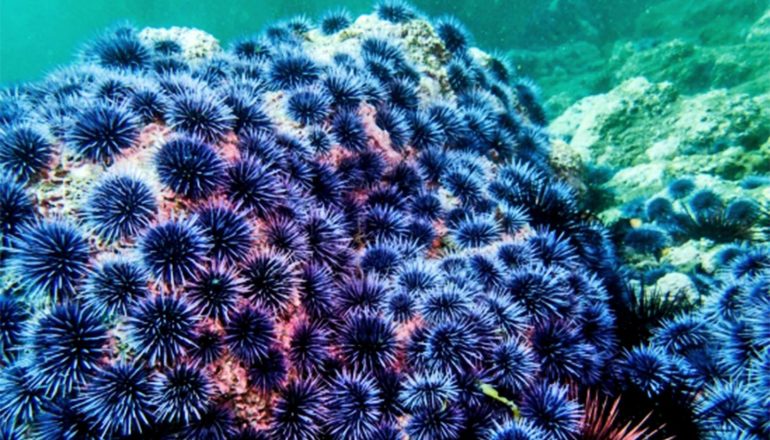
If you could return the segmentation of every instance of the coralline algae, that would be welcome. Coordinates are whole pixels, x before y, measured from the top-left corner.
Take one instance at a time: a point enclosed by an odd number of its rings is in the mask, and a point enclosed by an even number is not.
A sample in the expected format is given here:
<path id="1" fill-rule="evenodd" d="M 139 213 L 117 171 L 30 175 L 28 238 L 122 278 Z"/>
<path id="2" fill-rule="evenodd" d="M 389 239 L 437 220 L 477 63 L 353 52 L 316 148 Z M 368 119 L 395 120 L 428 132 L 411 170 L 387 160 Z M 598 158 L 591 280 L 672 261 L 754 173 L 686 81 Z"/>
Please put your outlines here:
<path id="1" fill-rule="evenodd" d="M 708 380 L 683 374 L 698 362 L 719 359 L 702 346 L 726 333 L 701 326 L 716 312 L 750 329 L 758 347 L 767 346 L 767 330 L 754 310 L 756 296 L 726 297 L 700 314 L 682 315 L 653 331 L 655 307 L 628 292 L 608 232 L 584 212 L 575 190 L 561 179 L 571 165 L 551 159 L 545 116 L 532 83 L 517 78 L 504 60 L 472 47 L 470 36 L 454 18 L 430 20 L 400 1 L 383 1 L 373 14 L 353 19 L 342 10 L 326 15 L 318 27 L 304 16 L 278 23 L 223 50 L 212 36 L 193 29 L 114 29 L 85 48 L 79 61 L 40 81 L 3 91 L 0 100 L 0 196 L 2 291 L 0 298 L 0 418 L 4 438 L 367 439 L 510 439 L 653 438 L 675 409 L 709 433 L 748 430 L 760 435 L 768 420 L 757 407 L 768 403 L 745 394 L 754 377 L 767 377 L 767 354 L 747 357 L 744 345 L 730 345 L 729 360 L 766 371 L 710 385 L 694 405 L 676 399 L 683 383 L 695 391 Z M 740 256 L 741 271 L 725 281 L 745 286 L 770 260 L 761 250 Z M 649 344 L 638 345 L 642 329 L 653 334 Z M 729 341 L 743 342 L 743 329 L 735 328 Z M 652 411 L 650 428 L 641 422 Z M 746 325 L 739 317 L 753 312 Z"/>

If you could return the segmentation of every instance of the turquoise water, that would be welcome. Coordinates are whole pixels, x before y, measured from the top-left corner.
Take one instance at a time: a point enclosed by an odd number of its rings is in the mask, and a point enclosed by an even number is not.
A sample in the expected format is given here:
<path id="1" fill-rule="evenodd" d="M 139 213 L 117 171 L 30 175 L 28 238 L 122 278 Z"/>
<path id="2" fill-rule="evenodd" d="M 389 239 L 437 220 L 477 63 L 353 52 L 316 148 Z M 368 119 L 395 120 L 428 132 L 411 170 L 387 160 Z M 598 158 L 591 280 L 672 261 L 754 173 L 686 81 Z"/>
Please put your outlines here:
<path id="1" fill-rule="evenodd" d="M 506 53 L 512 50 L 514 63 L 522 75 L 535 77 L 549 96 L 566 95 L 566 101 L 547 105 L 557 111 L 580 97 L 608 89 L 607 69 L 614 47 L 627 41 L 649 45 L 673 39 L 681 39 L 713 45 L 740 40 L 746 29 L 764 10 L 765 2 L 758 0 L 744 0 L 732 2 L 706 2 L 691 0 L 632 0 L 621 2 L 610 0 L 465 0 L 455 1 L 417 0 L 414 4 L 431 16 L 450 14 L 457 16 L 473 34 L 479 47 Z M 369 12 L 373 2 L 367 0 L 319 1 L 295 0 L 276 1 L 256 0 L 220 0 L 214 5 L 207 1 L 123 0 L 106 2 L 89 0 L 46 0 L 43 7 L 34 7 L 26 0 L 0 0 L 0 83 L 11 83 L 40 78 L 44 73 L 69 62 L 83 44 L 111 25 L 128 22 L 138 27 L 188 26 L 202 29 L 212 34 L 225 45 L 237 37 L 258 32 L 269 22 L 299 14 L 315 18 L 330 8 L 346 7 L 355 15 Z"/>
<path id="2" fill-rule="evenodd" d="M 267 23 L 301 13 L 314 18 L 330 8 L 345 6 L 356 16 L 369 11 L 373 2 L 365 0 L 325 1 L 289 0 L 278 1 L 262 0 L 221 0 L 214 3 L 206 1 L 140 0 L 97 1 L 85 0 L 46 0 L 41 7 L 33 7 L 27 0 L 1 0 L 0 5 L 0 81 L 7 82 L 34 79 L 54 67 L 68 62 L 82 44 L 110 25 L 127 21 L 138 27 L 151 26 L 184 26 L 201 28 L 226 43 L 236 37 L 257 32 Z M 446 2 L 431 1 L 414 2 L 422 9 L 433 14 L 454 13 L 467 23 L 482 45 L 501 48 L 513 40 L 517 23 L 522 23 L 532 7 L 526 2 L 512 2 L 502 1 L 454 3 L 448 7 Z M 491 19 L 497 21 L 494 27 L 488 26 Z"/>

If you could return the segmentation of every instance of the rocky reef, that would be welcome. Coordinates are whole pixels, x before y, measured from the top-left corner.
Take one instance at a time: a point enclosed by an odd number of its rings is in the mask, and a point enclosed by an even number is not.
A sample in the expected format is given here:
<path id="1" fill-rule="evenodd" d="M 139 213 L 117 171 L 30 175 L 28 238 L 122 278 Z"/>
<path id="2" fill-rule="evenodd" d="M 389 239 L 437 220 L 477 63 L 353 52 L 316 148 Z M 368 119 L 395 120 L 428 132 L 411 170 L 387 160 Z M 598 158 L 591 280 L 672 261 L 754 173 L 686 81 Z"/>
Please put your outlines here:
<path id="1" fill-rule="evenodd" d="M 369 440 L 765 438 L 770 432 L 770 369 L 767 276 L 770 254 L 763 246 L 767 216 L 768 95 L 749 96 L 737 89 L 698 91 L 636 72 L 608 93 L 585 98 L 550 122 L 536 86 L 501 57 L 476 48 L 464 26 L 451 16 L 431 18 L 399 0 L 382 0 L 372 14 L 355 17 L 340 9 L 314 20 L 298 15 L 224 46 L 202 30 L 113 28 L 83 48 L 76 61 L 37 82 L 0 90 L 0 437 L 12 439 L 365 439 Z M 761 19 L 749 38 L 762 42 Z"/>
<path id="2" fill-rule="evenodd" d="M 770 124 L 767 68 L 760 61 L 770 49 L 766 35 L 768 12 L 763 13 L 748 3 L 714 5 L 707 2 L 701 6 L 706 11 L 722 10 L 721 21 L 733 16 L 733 26 L 707 25 L 691 17 L 689 23 L 700 23 L 666 41 L 664 26 L 654 27 L 664 36 L 653 44 L 616 43 L 603 82 L 584 89 L 608 87 L 603 93 L 594 92 L 563 109 L 548 127 L 553 140 L 551 163 L 582 193 L 586 208 L 596 214 L 609 229 L 622 261 L 630 301 L 636 305 L 632 318 L 639 329 L 645 329 L 625 354 L 636 387 L 627 388 L 624 396 L 655 402 L 654 409 L 668 413 L 667 429 L 678 438 L 767 438 L 768 413 L 766 318 L 760 318 L 770 301 L 767 289 L 768 251 L 766 246 L 770 224 Z M 660 20 L 677 21 L 667 1 L 652 7 Z M 723 34 L 711 36 L 707 31 L 718 29 Z M 578 56 L 592 57 L 587 49 Z M 687 40 L 688 32 L 700 37 Z"/>
<path id="3" fill-rule="evenodd" d="M 521 43 L 527 39 L 520 38 L 517 48 L 507 52 L 521 74 L 537 78 L 545 93 L 544 106 L 554 117 L 582 98 L 606 92 L 635 77 L 643 76 L 653 83 L 672 82 L 681 93 L 690 95 L 723 88 L 753 95 L 764 94 L 770 81 L 764 61 L 770 54 L 767 43 L 768 23 L 765 1 L 750 0 L 734 2 L 679 0 L 630 1 L 621 3 L 565 0 L 551 3 L 558 6 L 545 8 L 532 25 L 531 35 L 548 35 L 550 39 L 533 48 Z M 557 32 L 556 27 L 567 34 Z"/>
<path id="4" fill-rule="evenodd" d="M 553 158 L 557 162 L 570 161 L 577 164 L 570 169 L 582 183 L 582 189 L 592 195 L 591 209 L 619 233 L 641 225 L 654 225 L 663 228 L 668 243 L 650 266 L 663 262 L 681 272 L 697 271 L 713 274 L 716 268 L 713 259 L 723 246 L 736 242 L 761 242 L 765 240 L 770 192 L 765 176 L 770 169 L 770 116 L 767 111 L 770 94 L 751 95 L 728 89 L 716 89 L 692 95 L 686 94 L 669 81 L 654 83 L 644 77 L 635 77 L 606 93 L 585 98 L 569 108 L 550 125 L 550 132 L 565 144 L 558 149 L 566 158 Z M 690 186 L 683 194 L 678 190 L 679 185 Z M 708 200 L 708 206 L 701 206 L 699 199 Z"/>
<path id="5" fill-rule="evenodd" d="M 345 11 L 332 11 L 316 24 L 304 16 L 288 19 L 222 49 L 215 38 L 197 29 L 113 29 L 85 47 L 76 63 L 53 72 L 42 81 L 4 90 L 0 98 L 0 217 L 2 224 L 0 319 L 0 417 L 3 438 L 365 439 L 598 438 L 609 432 L 649 438 L 659 427 L 644 425 L 646 413 L 621 403 L 620 345 L 615 314 L 627 308 L 614 250 L 606 229 L 580 211 L 576 192 L 549 165 L 550 146 L 544 113 L 532 84 L 517 78 L 505 61 L 470 46 L 466 30 L 452 17 L 429 19 L 403 2 L 385 0 L 371 14 L 354 19 Z"/>

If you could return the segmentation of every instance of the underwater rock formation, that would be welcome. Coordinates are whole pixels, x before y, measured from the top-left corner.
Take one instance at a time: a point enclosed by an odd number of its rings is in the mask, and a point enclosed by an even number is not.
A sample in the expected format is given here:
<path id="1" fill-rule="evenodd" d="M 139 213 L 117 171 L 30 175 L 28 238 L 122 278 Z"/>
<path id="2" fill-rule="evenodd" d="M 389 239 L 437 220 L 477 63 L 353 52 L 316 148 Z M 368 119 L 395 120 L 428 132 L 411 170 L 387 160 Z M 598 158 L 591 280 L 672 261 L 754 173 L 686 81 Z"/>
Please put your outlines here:
<path id="1" fill-rule="evenodd" d="M 549 8 L 547 19 L 537 15 L 538 35 L 544 33 L 543 28 L 548 28 L 547 36 L 560 35 L 550 28 L 568 29 L 567 23 L 577 21 L 615 29 L 589 30 L 574 30 L 568 36 L 561 35 L 558 44 L 537 48 L 518 43 L 508 54 L 521 74 L 536 78 L 545 91 L 544 106 L 555 117 L 584 97 L 605 93 L 628 80 L 641 76 L 654 83 L 671 82 L 681 94 L 693 95 L 715 89 L 725 88 L 737 94 L 760 95 L 766 93 L 769 84 L 765 60 L 770 56 L 770 47 L 767 43 L 770 12 L 765 1 L 755 0 L 728 2 L 717 0 L 688 1 L 684 0 L 639 1 L 594 3 L 591 18 L 580 20 L 581 15 L 560 7 Z M 546 19 L 556 24 L 552 26 L 542 26 Z M 549 2 L 560 6 L 562 2 Z"/>
<path id="2" fill-rule="evenodd" d="M 650 424 L 665 424 L 665 432 L 678 438 L 714 438 L 757 439 L 770 437 L 770 403 L 767 383 L 768 341 L 766 335 L 769 263 L 767 245 L 770 222 L 770 119 L 767 114 L 766 67 L 753 54 L 766 54 L 769 48 L 761 35 L 768 19 L 762 17 L 743 36 L 746 44 L 693 44 L 678 39 L 641 48 L 633 43 L 616 47 L 609 73 L 618 84 L 606 93 L 586 97 L 565 110 L 548 128 L 553 137 L 551 164 L 573 164 L 560 168 L 582 193 L 587 206 L 606 223 L 617 246 L 627 284 L 625 307 L 618 308 L 617 320 L 639 330 L 637 335 L 618 333 L 625 352 L 617 363 L 623 397 L 635 401 L 637 411 L 651 410 Z M 706 33 L 701 26 L 692 31 Z M 723 40 L 710 36 L 711 43 Z"/>
<path id="3" fill-rule="evenodd" d="M 767 247 L 744 248 L 723 252 L 719 262 L 718 273 L 702 306 L 696 310 L 672 314 L 653 329 L 648 341 L 626 352 L 620 364 L 626 378 L 624 396 L 634 398 L 639 402 L 654 402 L 654 408 L 669 408 L 668 427 L 681 433 L 677 438 L 737 438 L 754 439 L 767 438 L 770 428 L 770 390 L 768 386 L 769 368 L 767 329 L 767 317 L 769 300 L 767 272 L 770 260 Z"/>
<path id="4" fill-rule="evenodd" d="M 656 226 L 666 235 L 659 252 L 636 252 L 643 257 L 634 259 L 641 266 L 656 266 L 660 261 L 680 272 L 715 272 L 714 255 L 724 246 L 731 243 L 765 241 L 769 224 L 770 188 L 764 175 L 770 170 L 770 122 L 766 111 L 769 95 L 750 96 L 732 93 L 722 89 L 689 96 L 681 94 L 671 82 L 653 83 L 641 77 L 625 82 L 608 93 L 585 98 L 554 120 L 548 130 L 558 138 L 560 155 L 581 162 L 572 168 L 573 178 L 592 201 L 590 208 L 621 237 L 631 228 Z M 645 261 L 644 255 L 657 257 L 655 261 Z M 552 158 L 552 162 L 562 162 L 566 159 Z"/>
<path id="5" fill-rule="evenodd" d="M 618 413 L 616 310 L 624 288 L 617 275 L 618 262 L 605 229 L 580 211 L 575 191 L 551 171 L 544 113 L 531 83 L 517 79 L 504 61 L 470 46 L 467 31 L 451 17 L 431 21 L 400 1 L 383 1 L 374 14 L 353 19 L 342 10 L 325 16 L 318 27 L 304 16 L 277 23 L 222 50 L 214 38 L 197 30 L 116 28 L 87 46 L 76 64 L 53 72 L 45 80 L 2 91 L 0 99 L 0 219 L 2 223 L 2 294 L 0 298 L 0 417 L 4 438 L 377 439 L 534 438 L 571 439 L 604 429 L 650 435 L 633 409 Z"/>

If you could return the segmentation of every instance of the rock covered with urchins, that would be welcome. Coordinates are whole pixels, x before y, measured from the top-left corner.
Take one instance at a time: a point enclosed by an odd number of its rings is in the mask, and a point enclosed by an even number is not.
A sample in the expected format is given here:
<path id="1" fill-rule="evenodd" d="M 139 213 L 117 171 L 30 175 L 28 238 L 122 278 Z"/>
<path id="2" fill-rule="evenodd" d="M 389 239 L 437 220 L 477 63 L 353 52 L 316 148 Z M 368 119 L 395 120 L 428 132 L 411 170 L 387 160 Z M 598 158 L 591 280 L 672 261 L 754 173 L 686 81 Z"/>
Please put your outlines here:
<path id="1" fill-rule="evenodd" d="M 611 299 L 618 288 L 614 253 L 603 228 L 583 216 L 571 187 L 555 178 L 549 164 L 545 117 L 532 83 L 517 79 L 504 60 L 472 48 L 468 32 L 453 18 L 429 20 L 401 2 L 384 1 L 375 13 L 354 20 L 344 10 L 328 13 L 317 26 L 303 16 L 283 21 L 221 50 L 214 39 L 197 31 L 115 29 L 87 46 L 76 64 L 55 71 L 42 81 L 4 90 L 0 98 L 0 207 L 3 291 L 0 300 L 0 421 L 11 438 L 139 438 L 173 436 L 190 439 L 268 438 L 315 439 L 577 438 L 592 424 L 583 407 L 586 389 L 610 389 L 618 374 L 609 364 L 618 352 Z"/>

